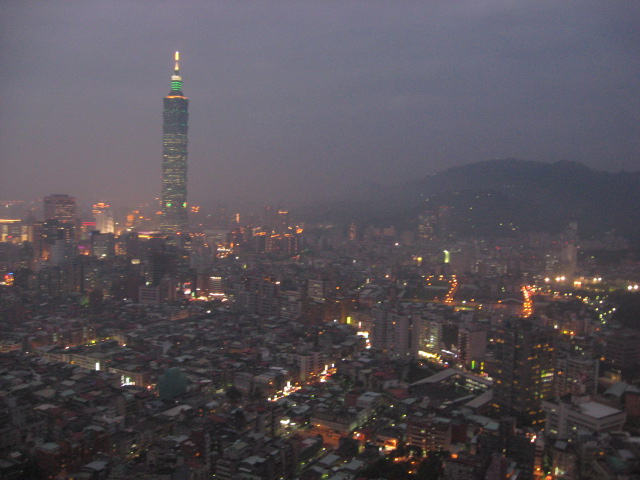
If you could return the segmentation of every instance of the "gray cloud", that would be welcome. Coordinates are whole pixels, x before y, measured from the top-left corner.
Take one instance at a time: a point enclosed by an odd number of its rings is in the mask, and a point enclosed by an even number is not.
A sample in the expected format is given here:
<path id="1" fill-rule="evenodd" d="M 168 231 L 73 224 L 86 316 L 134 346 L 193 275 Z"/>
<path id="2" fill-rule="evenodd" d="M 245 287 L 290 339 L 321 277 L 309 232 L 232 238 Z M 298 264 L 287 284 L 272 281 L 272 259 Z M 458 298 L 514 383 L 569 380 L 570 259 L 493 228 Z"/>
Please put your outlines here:
<path id="1" fill-rule="evenodd" d="M 172 51 L 181 49 L 185 94 L 190 97 L 190 199 L 196 202 L 248 200 L 264 202 L 311 200 L 344 193 L 363 182 L 399 182 L 455 165 L 506 155 L 552 162 L 566 157 L 605 170 L 636 170 L 640 152 L 639 38 L 640 8 L 636 2 L 475 0 L 448 2 L 316 1 L 54 1 L 6 0 L 0 22 L 0 80 L 5 89 L 0 112 L 0 189 L 3 197 L 33 198 L 56 192 L 73 194 L 88 202 L 101 198 L 139 203 L 159 194 L 161 151 L 161 98 L 168 92 Z"/>

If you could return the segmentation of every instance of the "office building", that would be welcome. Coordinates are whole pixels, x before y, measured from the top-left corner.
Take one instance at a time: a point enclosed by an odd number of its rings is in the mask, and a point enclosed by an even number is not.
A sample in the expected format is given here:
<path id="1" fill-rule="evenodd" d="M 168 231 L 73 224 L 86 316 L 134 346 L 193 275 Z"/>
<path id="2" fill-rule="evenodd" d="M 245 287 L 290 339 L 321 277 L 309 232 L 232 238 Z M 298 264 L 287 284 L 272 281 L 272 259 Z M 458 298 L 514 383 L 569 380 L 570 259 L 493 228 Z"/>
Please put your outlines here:
<path id="1" fill-rule="evenodd" d="M 66 223 L 74 223 L 76 218 L 76 202 L 75 198 L 65 194 L 53 194 L 44 198 L 44 221 L 55 220 Z"/>
<path id="2" fill-rule="evenodd" d="M 186 233 L 188 229 L 187 204 L 187 155 L 188 133 L 188 99 L 182 94 L 182 79 L 179 69 L 179 53 L 175 52 L 175 71 L 171 79 L 171 92 L 163 99 L 163 149 L 161 211 L 161 229 L 163 233 L 168 234 Z"/>
<path id="3" fill-rule="evenodd" d="M 580 397 L 568 395 L 555 400 L 542 402 L 546 417 L 545 432 L 549 437 L 575 440 L 579 434 L 601 434 L 607 432 L 621 431 L 626 421 L 626 412 L 594 401 L 588 396 Z"/>
<path id="4" fill-rule="evenodd" d="M 101 202 L 93 205 L 92 212 L 94 216 L 95 222 L 95 230 L 99 230 L 101 234 L 113 233 L 115 232 L 114 227 L 114 218 L 113 211 L 110 207 L 110 205 Z"/>
<path id="5" fill-rule="evenodd" d="M 90 237 L 91 247 L 91 254 L 100 259 L 115 257 L 115 238 L 113 233 L 103 233 L 97 229 L 96 231 L 92 232 Z"/>

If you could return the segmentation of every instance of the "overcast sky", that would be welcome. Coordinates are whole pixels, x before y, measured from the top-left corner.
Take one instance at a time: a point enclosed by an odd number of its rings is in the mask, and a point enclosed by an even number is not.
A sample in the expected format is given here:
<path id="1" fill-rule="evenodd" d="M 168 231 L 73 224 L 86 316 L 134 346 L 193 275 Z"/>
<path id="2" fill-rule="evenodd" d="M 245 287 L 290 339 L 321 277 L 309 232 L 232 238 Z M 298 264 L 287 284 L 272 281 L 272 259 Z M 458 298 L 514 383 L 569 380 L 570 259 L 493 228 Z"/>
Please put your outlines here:
<path id="1" fill-rule="evenodd" d="M 159 197 L 162 154 L 162 98 L 169 93 L 173 51 L 180 50 L 184 94 L 190 98 L 189 143 L 189 201 L 205 205 L 246 201 L 265 203 L 314 201 L 371 183 L 398 183 L 458 165 L 494 158 L 514 157 L 542 161 L 573 160 L 601 170 L 640 170 L 640 3 L 636 1 L 454 0 L 393 1 L 361 0 L 162 1 L 110 0 L 3 0 L 0 18 L 0 200 L 40 198 L 51 193 L 69 193 L 84 203 L 102 200 L 133 205 Z"/>

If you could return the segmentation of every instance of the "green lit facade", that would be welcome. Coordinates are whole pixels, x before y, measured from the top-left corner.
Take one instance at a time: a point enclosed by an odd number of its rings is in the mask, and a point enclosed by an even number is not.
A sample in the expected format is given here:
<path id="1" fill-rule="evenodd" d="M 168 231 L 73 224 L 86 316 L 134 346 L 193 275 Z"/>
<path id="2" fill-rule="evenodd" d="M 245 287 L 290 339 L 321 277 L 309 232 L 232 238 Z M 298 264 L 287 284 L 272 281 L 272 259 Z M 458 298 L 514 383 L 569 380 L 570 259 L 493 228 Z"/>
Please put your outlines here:
<path id="1" fill-rule="evenodd" d="M 182 94 L 182 78 L 179 72 L 179 57 L 176 51 L 174 74 L 171 79 L 171 92 L 163 100 L 163 152 L 161 210 L 161 229 L 163 233 L 167 234 L 188 233 L 187 194 L 187 156 L 188 134 L 188 99 Z"/>

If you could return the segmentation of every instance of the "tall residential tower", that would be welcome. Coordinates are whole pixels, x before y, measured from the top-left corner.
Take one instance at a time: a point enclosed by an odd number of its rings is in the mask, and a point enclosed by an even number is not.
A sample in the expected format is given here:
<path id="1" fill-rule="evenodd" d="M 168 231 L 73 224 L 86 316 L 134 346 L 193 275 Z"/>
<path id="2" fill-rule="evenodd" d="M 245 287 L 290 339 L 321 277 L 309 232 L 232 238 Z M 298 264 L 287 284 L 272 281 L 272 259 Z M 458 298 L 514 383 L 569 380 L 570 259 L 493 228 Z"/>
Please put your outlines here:
<path id="1" fill-rule="evenodd" d="M 179 71 L 179 52 L 175 52 L 175 71 L 171 78 L 171 91 L 163 100 L 163 157 L 161 209 L 162 213 L 160 228 L 164 234 L 186 233 L 188 229 L 187 206 L 187 154 L 188 132 L 188 99 L 182 94 L 182 78 Z"/>
<path id="2" fill-rule="evenodd" d="M 495 332 L 494 354 L 497 368 L 494 374 L 494 389 L 493 402 L 501 416 L 514 416 L 519 426 L 540 426 L 544 420 L 544 414 L 542 410 L 542 401 L 553 397 L 555 356 L 552 330 L 529 318 L 514 319 L 507 320 Z"/>

